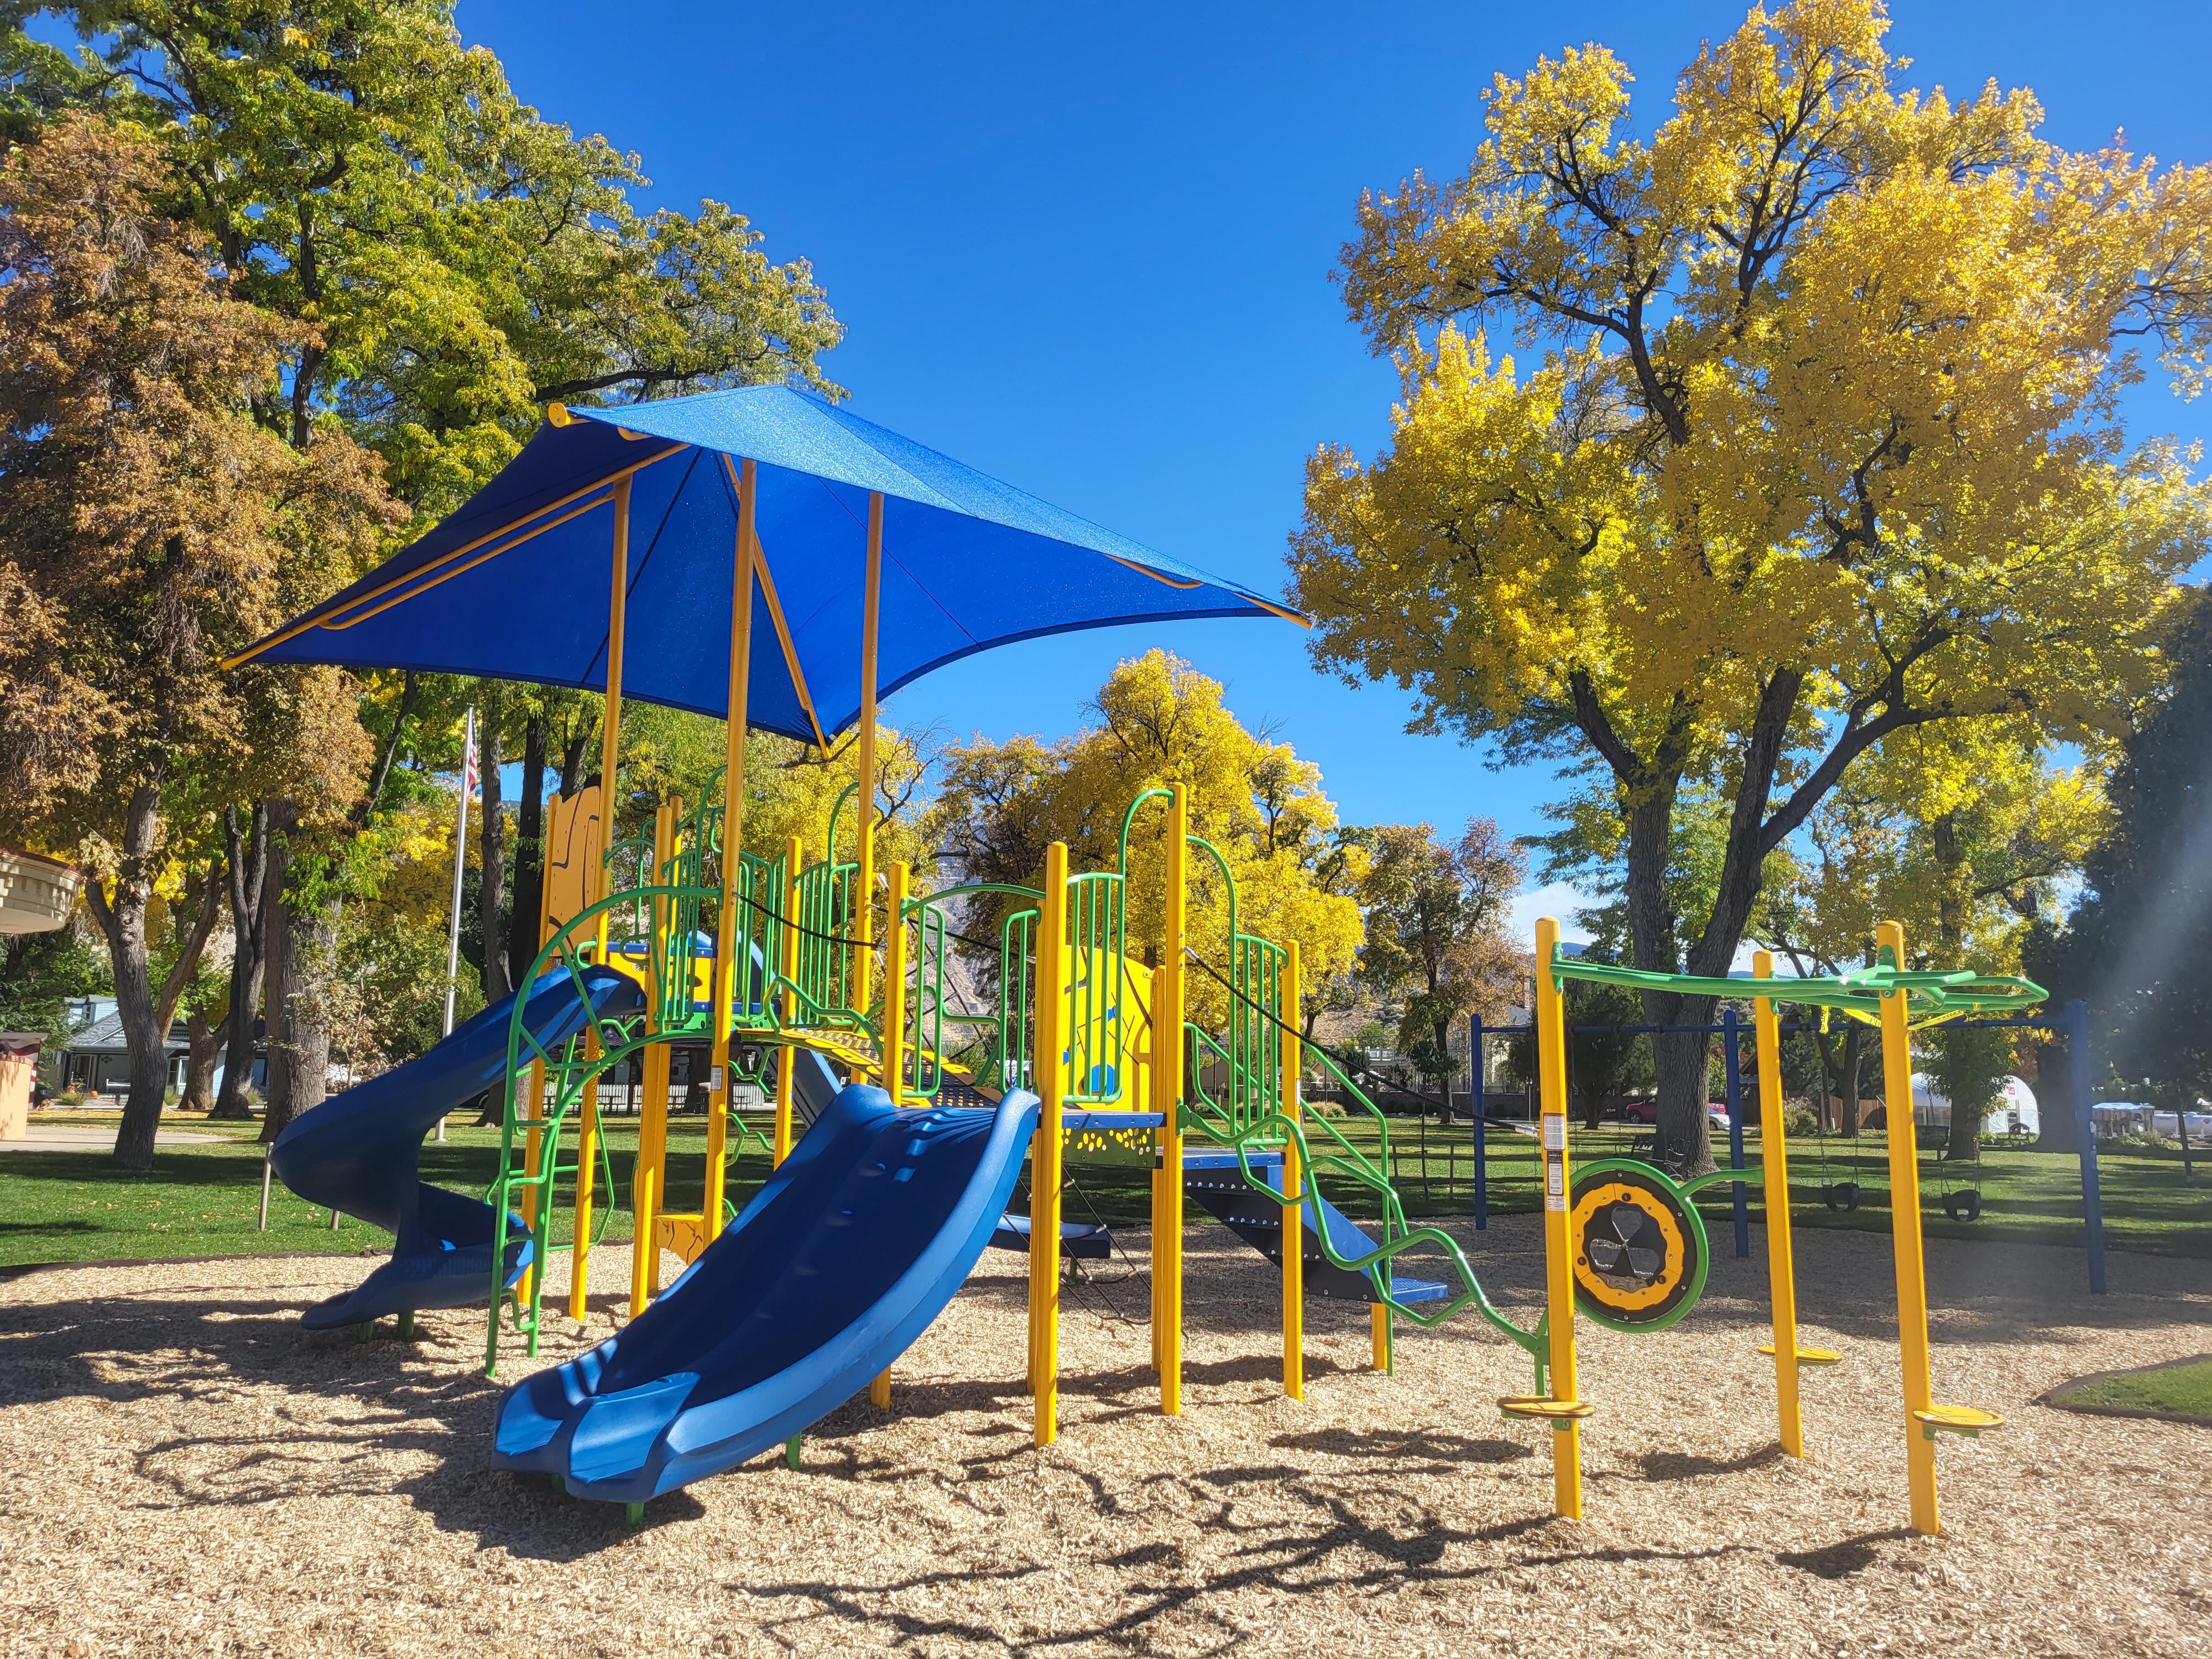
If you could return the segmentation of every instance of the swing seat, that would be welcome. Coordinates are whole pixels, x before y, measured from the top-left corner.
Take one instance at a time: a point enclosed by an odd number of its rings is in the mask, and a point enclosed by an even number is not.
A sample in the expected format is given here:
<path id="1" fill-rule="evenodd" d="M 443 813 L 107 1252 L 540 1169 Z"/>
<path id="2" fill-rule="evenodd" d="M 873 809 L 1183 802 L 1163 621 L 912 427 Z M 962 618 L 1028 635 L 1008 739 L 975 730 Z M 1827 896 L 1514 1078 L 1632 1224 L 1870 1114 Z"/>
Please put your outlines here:
<path id="1" fill-rule="evenodd" d="M 1936 1404 L 1928 1409 L 1911 1412 L 1911 1418 L 1919 1424 L 1924 1438 L 1933 1441 L 1939 1433 L 1953 1433 L 1976 1438 L 1984 1431 L 2001 1427 L 2004 1420 L 1999 1414 L 1971 1407 Z"/>
<path id="2" fill-rule="evenodd" d="M 1954 1220 L 1971 1223 L 1980 1219 L 1982 1212 L 1982 1195 L 1978 1188 L 1966 1188 L 1946 1193 L 1942 1200 L 1946 1214 Z"/>
<path id="3" fill-rule="evenodd" d="M 1540 1396 L 1514 1396 L 1500 1398 L 1498 1404 L 1504 1416 L 1513 1419 L 1549 1421 L 1556 1426 L 1569 1426 L 1594 1414 L 1594 1407 L 1584 1401 L 1556 1400 Z"/>
<path id="4" fill-rule="evenodd" d="M 1823 1188 L 1823 1195 L 1827 1206 L 1832 1211 L 1846 1212 L 1855 1211 L 1858 1205 L 1860 1188 L 1856 1182 L 1843 1182 L 1828 1185 Z"/>
<path id="5" fill-rule="evenodd" d="M 1796 1361 L 1799 1367 L 1834 1365 L 1839 1363 L 1842 1356 L 1839 1352 L 1829 1350 L 1799 1347 L 1796 1352 Z M 1776 1354 L 1776 1346 L 1771 1342 L 1759 1345 L 1758 1352 L 1771 1358 Z"/>

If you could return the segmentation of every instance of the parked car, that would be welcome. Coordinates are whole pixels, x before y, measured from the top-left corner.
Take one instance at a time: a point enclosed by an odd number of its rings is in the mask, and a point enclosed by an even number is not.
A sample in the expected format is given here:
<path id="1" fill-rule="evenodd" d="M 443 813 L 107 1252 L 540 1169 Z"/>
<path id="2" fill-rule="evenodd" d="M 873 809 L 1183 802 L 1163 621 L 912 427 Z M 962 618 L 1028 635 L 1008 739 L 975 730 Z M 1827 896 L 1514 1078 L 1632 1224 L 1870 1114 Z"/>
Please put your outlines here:
<path id="1" fill-rule="evenodd" d="M 1657 1113 L 1656 1100 L 1632 1099 L 1626 1103 L 1623 1110 L 1624 1120 L 1631 1124 L 1656 1125 Z M 1726 1106 L 1720 1103 L 1708 1103 L 1707 1112 L 1710 1125 L 1714 1128 L 1724 1131 L 1728 1128 L 1729 1121 Z"/>

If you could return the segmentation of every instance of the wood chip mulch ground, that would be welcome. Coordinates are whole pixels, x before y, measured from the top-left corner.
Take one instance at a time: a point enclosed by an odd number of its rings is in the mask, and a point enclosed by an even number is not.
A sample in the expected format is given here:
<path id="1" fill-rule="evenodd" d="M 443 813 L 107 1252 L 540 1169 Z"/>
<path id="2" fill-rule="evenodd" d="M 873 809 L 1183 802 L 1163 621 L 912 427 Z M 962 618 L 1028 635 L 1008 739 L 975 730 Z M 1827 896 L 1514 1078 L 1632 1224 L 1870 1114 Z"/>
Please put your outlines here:
<path id="1" fill-rule="evenodd" d="M 2004 1413 L 2002 1433 L 1940 1447 L 1946 1536 L 1910 1536 L 1887 1241 L 1841 1231 L 1799 1236 L 1805 1340 L 1846 1356 L 1807 1381 L 1809 1460 L 1779 1454 L 1765 1339 L 1763 1239 L 1746 1262 L 1721 1252 L 1704 1305 L 1673 1332 L 1633 1339 L 1583 1326 L 1589 1518 L 1555 1522 L 1542 1430 L 1501 1420 L 1493 1400 L 1529 1384 L 1522 1356 L 1471 1319 L 1402 1337 L 1395 1378 L 1370 1371 L 1364 1307 L 1313 1304 L 1308 1401 L 1281 1398 L 1273 1273 L 1217 1227 L 1192 1231 L 1188 1414 L 1158 1415 L 1141 1279 L 1091 1288 L 1067 1313 L 1061 1442 L 1032 1450 L 1023 1374 L 1023 1259 L 994 1253 L 900 1367 L 891 1413 L 856 1398 L 809 1435 L 799 1474 L 773 1455 L 653 1503 L 644 1526 L 490 1468 L 489 1426 L 500 1389 L 531 1364 L 514 1355 L 496 1384 L 481 1376 L 482 1316 L 425 1314 L 414 1343 L 302 1331 L 298 1310 L 366 1273 L 359 1258 L 280 1259 L 37 1272 L 0 1284 L 0 1650 L 8 1655 L 532 1655 L 821 1654 L 1811 1655 L 2212 1655 L 2212 1464 L 2199 1428 L 2060 1412 L 2037 1401 L 2063 1378 L 2202 1352 L 2212 1319 L 2212 1263 L 2115 1255 L 2109 1297 L 2089 1298 L 2076 1252 L 1931 1240 L 1937 1397 Z M 1492 1293 L 1525 1320 L 1536 1304 L 1540 1259 L 1533 1218 L 1464 1237 Z M 627 1262 L 609 1250 L 594 1260 L 594 1316 L 553 1358 L 610 1330 Z"/>

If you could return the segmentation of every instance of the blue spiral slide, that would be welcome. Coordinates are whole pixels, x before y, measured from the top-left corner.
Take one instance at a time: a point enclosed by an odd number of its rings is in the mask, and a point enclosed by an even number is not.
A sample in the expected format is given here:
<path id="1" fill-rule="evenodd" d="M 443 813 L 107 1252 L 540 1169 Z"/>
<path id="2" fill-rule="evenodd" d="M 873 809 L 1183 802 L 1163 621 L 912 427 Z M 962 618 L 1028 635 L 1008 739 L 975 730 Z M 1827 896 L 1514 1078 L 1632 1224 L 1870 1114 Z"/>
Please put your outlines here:
<path id="1" fill-rule="evenodd" d="M 313 1329 L 368 1322 L 386 1315 L 484 1302 L 489 1294 L 496 1216 L 489 1203 L 421 1181 L 418 1166 L 422 1139 L 439 1119 L 505 1079 L 510 1020 L 516 998 L 509 996 L 484 1009 L 422 1056 L 332 1097 L 287 1125 L 270 1150 L 272 1171 L 295 1194 L 386 1229 L 395 1235 L 394 1254 L 356 1289 L 307 1309 L 301 1322 Z M 584 1009 L 569 974 L 545 974 L 532 988 L 525 1018 L 529 1028 L 548 1048 L 583 1030 Z M 608 969 L 587 968 L 581 972 L 586 994 L 600 1014 L 620 1015 L 640 1006 L 636 984 Z M 511 1285 L 528 1262 L 528 1243 L 518 1217 L 514 1221 L 501 1282 Z"/>
<path id="2" fill-rule="evenodd" d="M 497 1417 L 495 1462 L 509 1469 L 552 1474 L 576 1497 L 635 1504 L 733 1466 L 801 1432 L 866 1385 L 931 1324 L 979 1260 L 1009 1200 L 1037 1123 L 1037 1098 L 1015 1090 L 992 1109 L 896 1109 L 883 1090 L 855 1085 L 843 1089 L 730 1226 L 643 1314 L 585 1356 L 525 1379 L 503 1397 Z"/>

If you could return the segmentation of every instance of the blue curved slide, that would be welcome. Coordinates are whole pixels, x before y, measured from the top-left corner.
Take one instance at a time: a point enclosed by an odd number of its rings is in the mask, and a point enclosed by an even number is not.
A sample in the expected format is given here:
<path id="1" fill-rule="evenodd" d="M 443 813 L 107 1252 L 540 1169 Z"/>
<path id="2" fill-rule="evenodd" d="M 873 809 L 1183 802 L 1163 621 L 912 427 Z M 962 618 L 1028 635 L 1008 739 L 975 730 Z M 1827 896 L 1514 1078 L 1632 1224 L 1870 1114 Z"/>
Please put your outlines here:
<path id="1" fill-rule="evenodd" d="M 483 1302 L 489 1294 L 495 1214 L 489 1204 L 421 1181 L 418 1168 L 422 1139 L 439 1119 L 505 1079 L 510 1018 L 515 998 L 511 995 L 486 1008 L 420 1057 L 334 1096 L 288 1124 L 270 1149 L 272 1171 L 296 1195 L 387 1229 L 396 1236 L 392 1256 L 356 1289 L 308 1308 L 301 1322 L 312 1329 L 368 1322 L 385 1315 Z M 583 1030 L 583 1006 L 566 971 L 543 975 L 532 989 L 526 1018 L 530 1030 L 549 1048 Z M 582 974 L 588 996 L 601 1013 L 619 1014 L 640 1005 L 636 985 L 611 970 L 588 967 Z M 511 1239 L 502 1282 L 512 1285 L 527 1262 L 527 1237 Z"/>
<path id="2" fill-rule="evenodd" d="M 847 1086 L 720 1238 L 636 1319 L 586 1355 L 519 1382 L 500 1403 L 494 1461 L 506 1468 L 554 1474 L 575 1497 L 637 1503 L 732 1467 L 801 1432 L 866 1385 L 931 1325 L 980 1258 L 1012 1193 L 1038 1121 L 1036 1096 L 1012 1091 L 993 1109 L 897 1110 L 879 1088 Z"/>

